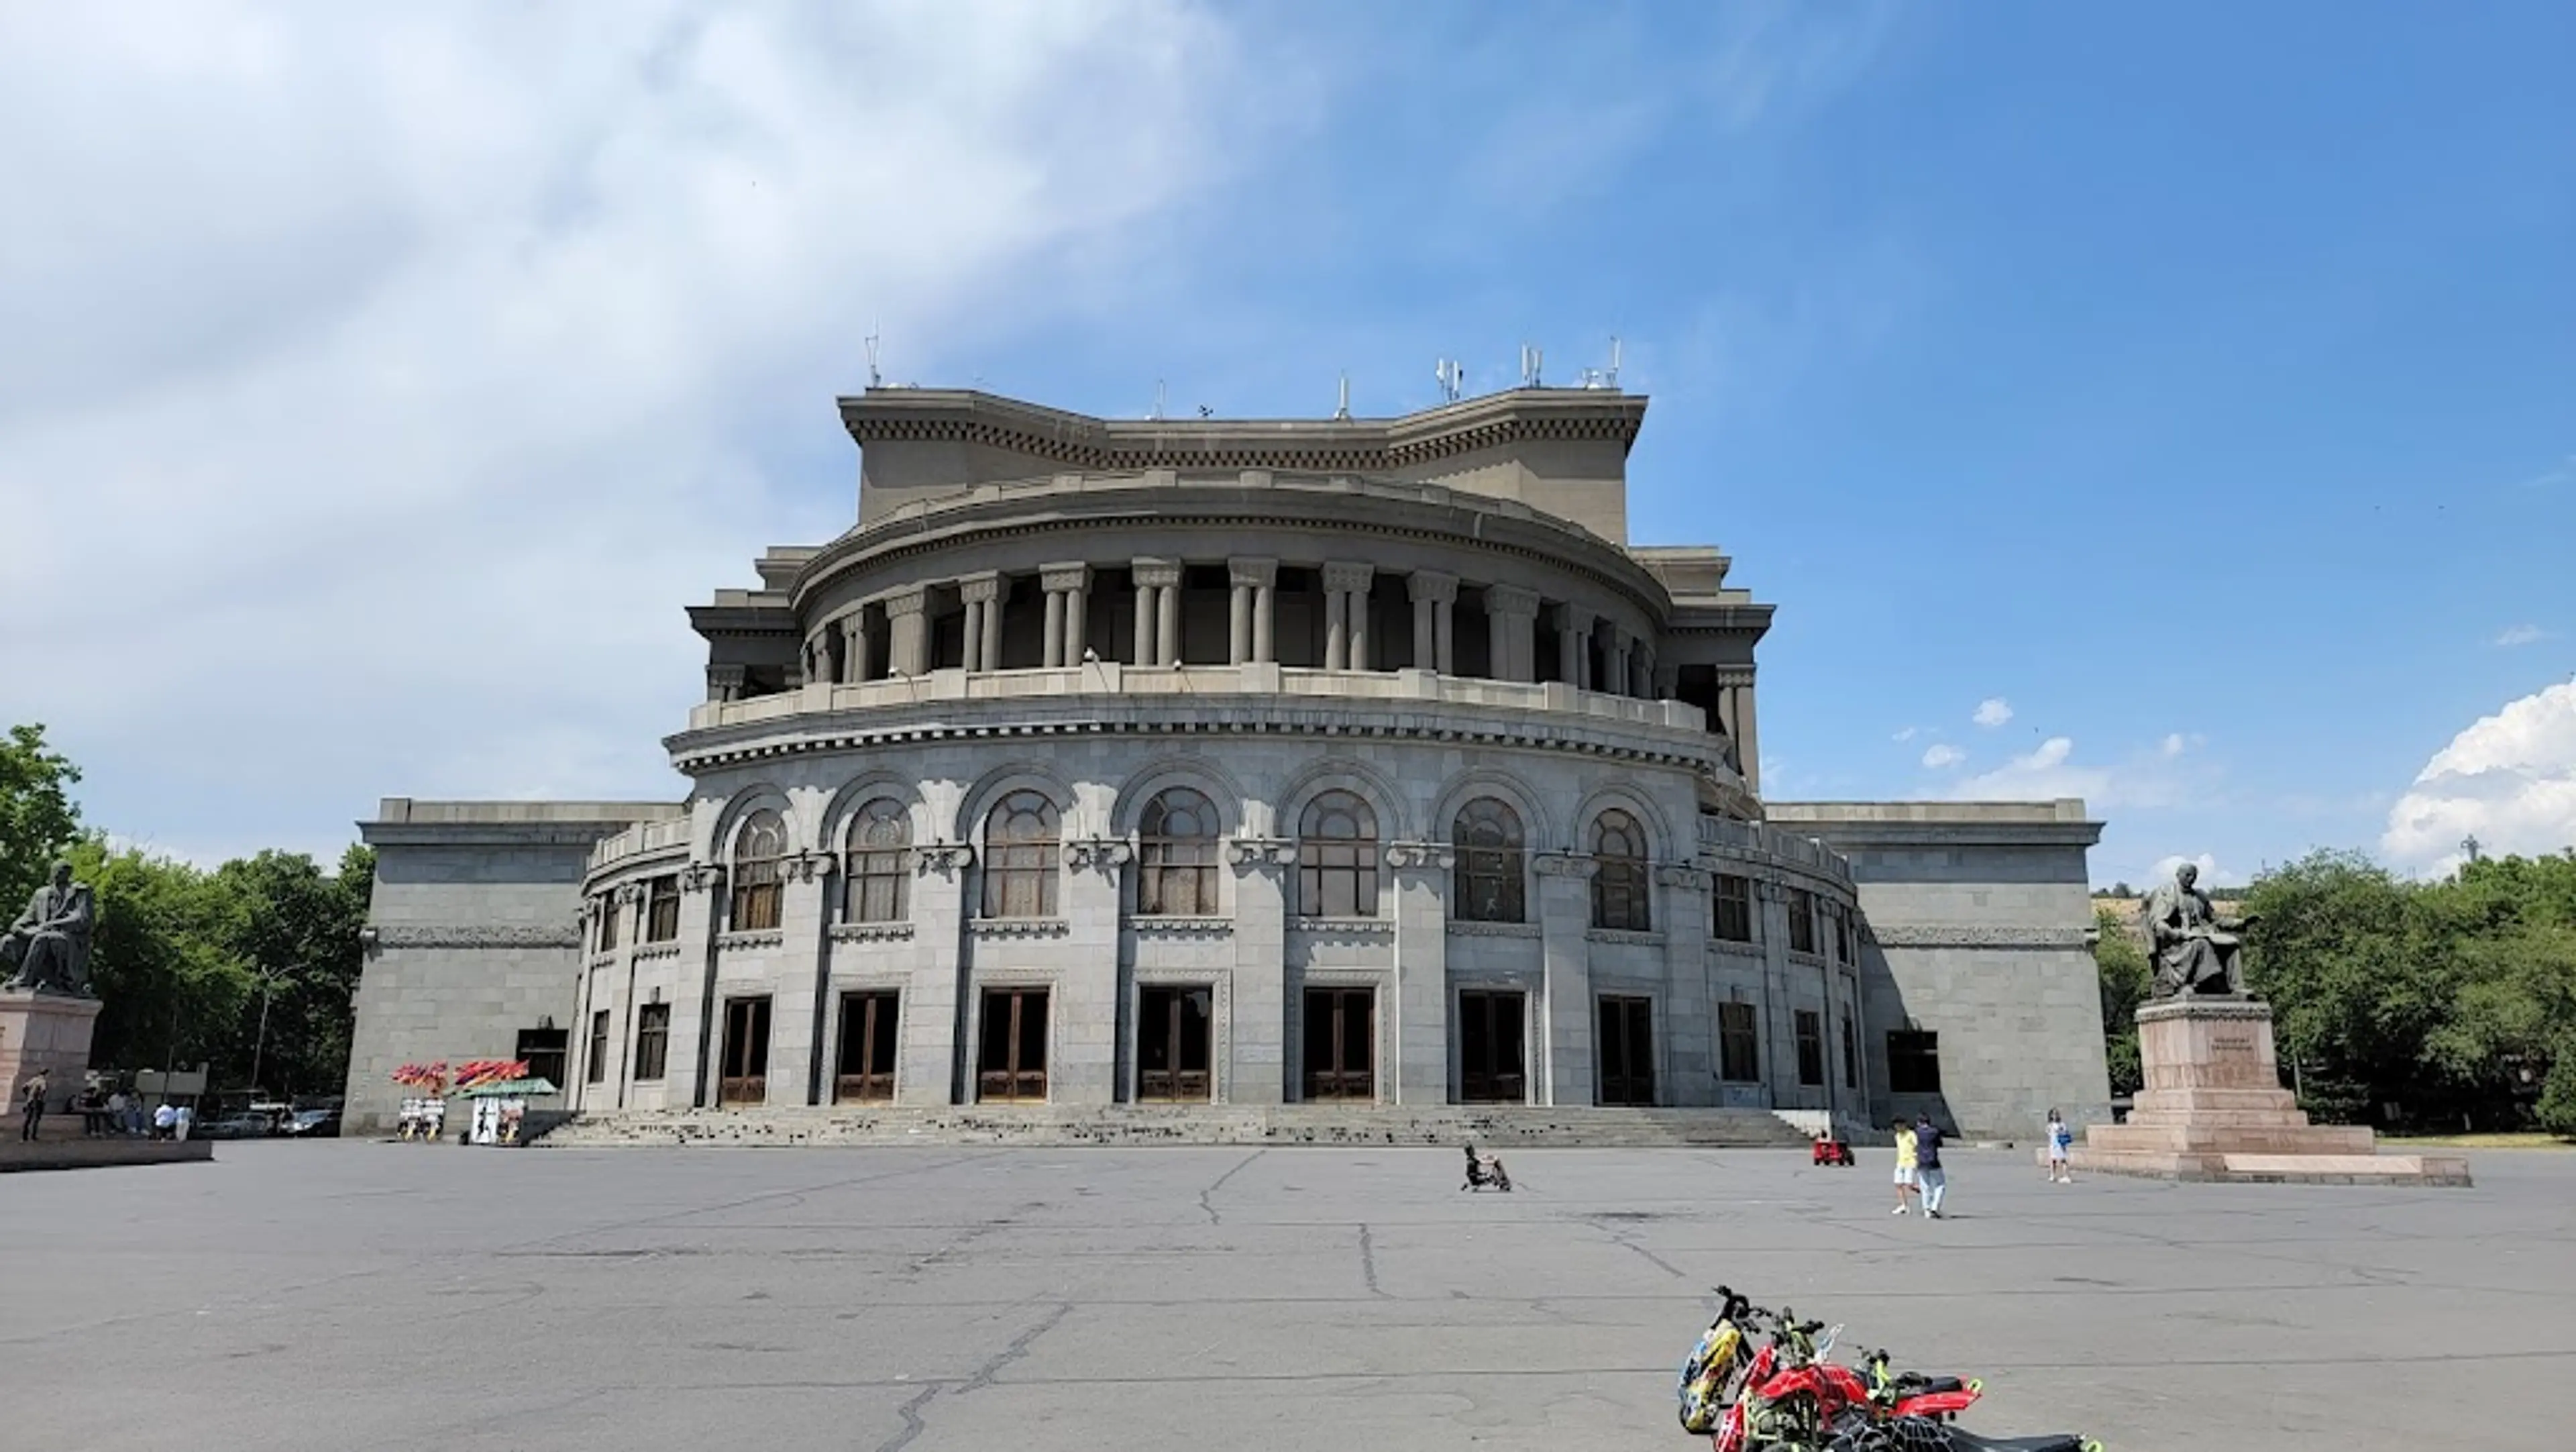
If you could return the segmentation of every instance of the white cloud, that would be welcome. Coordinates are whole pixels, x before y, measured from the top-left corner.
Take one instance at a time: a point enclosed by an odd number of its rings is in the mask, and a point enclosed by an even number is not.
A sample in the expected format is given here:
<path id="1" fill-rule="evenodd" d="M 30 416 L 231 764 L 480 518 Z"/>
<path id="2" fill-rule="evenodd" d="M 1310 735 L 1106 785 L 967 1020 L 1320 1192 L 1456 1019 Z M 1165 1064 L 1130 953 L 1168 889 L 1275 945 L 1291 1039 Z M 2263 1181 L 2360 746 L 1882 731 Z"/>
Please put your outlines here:
<path id="1" fill-rule="evenodd" d="M 1967 752 L 1947 743 L 1936 743 L 1927 749 L 1922 757 L 1922 765 L 1927 768 L 1940 769 L 1952 767 L 1964 762 L 1967 758 Z"/>
<path id="2" fill-rule="evenodd" d="M 2223 872 L 2213 854 L 2204 852 L 2194 855 L 2169 855 L 2159 860 L 2153 868 L 2152 882 L 2160 884 L 2170 880 L 2181 865 L 2190 864 L 2198 869 L 2197 886 L 2203 889 L 2241 885 L 2236 879 Z"/>
<path id="3" fill-rule="evenodd" d="M 2179 733 L 2171 733 L 2166 736 L 2159 745 L 2160 754 L 2168 758 L 2180 757 L 2188 747 L 2185 737 Z"/>
<path id="4" fill-rule="evenodd" d="M 705 7 L 298 8 L 208 3 L 0 9 L 0 212 L 25 221 L 0 230 L 0 511 L 12 546 L 0 636 L 0 720 L 45 720 L 90 770 L 84 793 L 101 824 L 250 847 L 296 823 L 327 851 L 379 794 L 677 793 L 656 741 L 696 697 L 701 648 L 678 613 L 719 585 L 746 585 L 762 545 L 828 539 L 853 519 L 855 462 L 830 400 L 862 383 L 861 337 L 881 322 L 900 378 L 937 369 L 925 337 L 1099 305 L 1136 226 L 1232 164 L 1264 90 L 1213 23 L 1177 4 Z"/>
<path id="5" fill-rule="evenodd" d="M 2473 835 L 2487 855 L 2549 853 L 2576 847 L 2576 683 L 2562 683 L 2510 702 L 2497 714 L 2480 718 L 2434 755 L 2391 809 L 2381 844 L 2383 853 L 2398 864 L 2436 875 L 2456 867 L 2464 854 L 2462 843 Z"/>
<path id="6" fill-rule="evenodd" d="M 1919 734 L 1917 727 L 1909 725 L 1894 733 L 1892 738 L 1895 742 L 1902 743 L 1910 742 Z"/>
<path id="7" fill-rule="evenodd" d="M 1989 698 L 1980 703 L 1972 717 L 1974 724 L 1989 728 L 1998 727 L 2012 720 L 2015 712 L 2004 698 Z"/>
<path id="8" fill-rule="evenodd" d="M 2493 643 L 2496 647 L 2511 648 L 2535 643 L 2548 638 L 2548 632 L 2533 624 L 2521 624 L 2506 629 L 2497 636 Z"/>
<path id="9" fill-rule="evenodd" d="M 2012 757 L 2004 765 L 1979 774 L 1952 779 L 1924 795 L 1944 800 L 2043 801 L 2081 797 L 2090 810 L 2153 808 L 2211 804 L 2217 797 L 2217 769 L 2164 754 L 2160 743 L 2115 765 L 2098 765 L 2079 760 L 2071 737 L 2049 737 L 2032 751 Z"/>

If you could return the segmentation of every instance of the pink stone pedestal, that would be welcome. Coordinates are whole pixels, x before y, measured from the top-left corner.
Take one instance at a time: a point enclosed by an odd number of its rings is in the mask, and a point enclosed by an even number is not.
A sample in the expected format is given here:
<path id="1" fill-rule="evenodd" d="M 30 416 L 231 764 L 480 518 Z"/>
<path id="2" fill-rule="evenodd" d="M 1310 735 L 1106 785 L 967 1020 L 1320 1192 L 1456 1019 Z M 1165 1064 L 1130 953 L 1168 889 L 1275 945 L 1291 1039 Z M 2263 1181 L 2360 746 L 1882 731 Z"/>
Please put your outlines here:
<path id="1" fill-rule="evenodd" d="M 2465 1159 L 2376 1154 L 2375 1133 L 2366 1126 L 2314 1126 L 2279 1082 L 2270 1007 L 2255 1001 L 2183 997 L 2150 1004 L 2137 1012 L 2145 1083 L 2125 1124 L 2092 1126 L 2071 1159 L 2074 1167 L 2098 1172 L 2197 1181 L 2469 1185 Z"/>
<path id="2" fill-rule="evenodd" d="M 49 1098 L 52 1111 L 59 1112 L 83 1089 L 96 1018 L 102 1009 L 98 1000 L 19 991 L 0 991 L 0 1092 L 13 1118 L 10 1129 L 13 1135 L 21 1085 L 41 1070 L 49 1073 Z"/>

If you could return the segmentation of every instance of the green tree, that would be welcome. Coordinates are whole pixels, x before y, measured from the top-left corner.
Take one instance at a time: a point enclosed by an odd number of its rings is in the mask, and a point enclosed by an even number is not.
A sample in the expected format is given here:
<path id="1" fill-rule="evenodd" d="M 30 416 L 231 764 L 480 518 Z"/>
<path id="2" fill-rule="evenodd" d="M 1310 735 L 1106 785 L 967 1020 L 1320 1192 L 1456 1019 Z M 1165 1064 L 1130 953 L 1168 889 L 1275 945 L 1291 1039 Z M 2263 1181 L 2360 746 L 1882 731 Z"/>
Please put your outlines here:
<path id="1" fill-rule="evenodd" d="M 254 1000 L 250 1008 L 251 1058 L 238 1066 L 241 1083 L 257 1077 L 256 1087 L 284 1093 L 335 1091 L 345 1080 L 354 993 L 363 963 L 360 940 L 372 885 L 374 861 L 371 851 L 359 845 L 345 852 L 337 875 L 326 875 L 309 856 L 271 851 L 225 863 L 214 875 L 217 887 L 236 904 L 227 945 L 253 974 Z"/>
<path id="2" fill-rule="evenodd" d="M 68 794 L 81 775 L 74 763 L 46 746 L 42 724 L 13 725 L 0 741 L 0 904 L 6 904 L 12 918 L 41 884 L 53 860 L 70 849 L 80 836 L 79 811 Z"/>
<path id="3" fill-rule="evenodd" d="M 198 1063 L 228 1061 L 234 1049 L 242 1007 L 256 989 L 251 967 L 232 947 L 240 905 L 222 884 L 190 865 L 130 850 L 113 853 L 95 836 L 72 850 L 75 872 L 98 890 L 90 976 L 102 1005 L 93 1040 L 93 1063 L 121 1068 L 191 1067 Z"/>
<path id="4" fill-rule="evenodd" d="M 2152 989 L 2152 971 L 2137 930 L 2116 909 L 2097 906 L 2094 952 L 2100 984 L 2101 1009 L 2112 1092 L 2116 1095 L 2134 1094 L 2144 1085 L 2135 1016 Z"/>

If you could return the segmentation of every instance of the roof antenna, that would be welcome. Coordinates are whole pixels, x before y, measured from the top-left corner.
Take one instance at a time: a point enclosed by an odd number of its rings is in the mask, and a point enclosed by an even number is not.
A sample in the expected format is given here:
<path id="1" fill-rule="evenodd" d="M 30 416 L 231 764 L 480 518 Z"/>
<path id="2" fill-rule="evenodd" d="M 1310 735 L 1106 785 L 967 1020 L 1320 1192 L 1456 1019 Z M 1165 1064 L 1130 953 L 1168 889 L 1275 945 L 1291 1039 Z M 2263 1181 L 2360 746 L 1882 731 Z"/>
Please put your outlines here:
<path id="1" fill-rule="evenodd" d="M 1525 343 L 1521 350 L 1522 386 L 1526 388 L 1542 388 L 1543 349 Z"/>
<path id="2" fill-rule="evenodd" d="M 1435 373 L 1446 402 L 1454 403 L 1460 398 L 1463 384 L 1463 367 L 1458 361 L 1443 358 L 1437 361 Z"/>
<path id="3" fill-rule="evenodd" d="M 1618 378 L 1621 366 L 1621 343 L 1617 335 L 1612 335 L 1610 340 L 1611 346 L 1611 359 L 1607 377 L 1608 386 L 1615 391 L 1619 386 Z"/>
<path id="4" fill-rule="evenodd" d="M 864 339 L 868 364 L 868 387 L 872 389 L 882 387 L 882 377 L 879 366 L 880 360 L 881 336 L 874 330 Z"/>
<path id="5" fill-rule="evenodd" d="M 1340 378 L 1337 408 L 1334 416 L 1335 420 L 1348 420 L 1352 417 L 1349 402 L 1349 382 L 1346 372 Z"/>
<path id="6" fill-rule="evenodd" d="M 1150 418 L 1157 421 L 1165 419 L 1166 415 L 1165 401 L 1166 397 L 1166 386 L 1164 380 L 1158 379 L 1154 406 Z"/>
<path id="7" fill-rule="evenodd" d="M 1214 411 L 1211 405 L 1201 404 L 1197 408 L 1198 416 L 1203 420 L 1212 419 Z"/>

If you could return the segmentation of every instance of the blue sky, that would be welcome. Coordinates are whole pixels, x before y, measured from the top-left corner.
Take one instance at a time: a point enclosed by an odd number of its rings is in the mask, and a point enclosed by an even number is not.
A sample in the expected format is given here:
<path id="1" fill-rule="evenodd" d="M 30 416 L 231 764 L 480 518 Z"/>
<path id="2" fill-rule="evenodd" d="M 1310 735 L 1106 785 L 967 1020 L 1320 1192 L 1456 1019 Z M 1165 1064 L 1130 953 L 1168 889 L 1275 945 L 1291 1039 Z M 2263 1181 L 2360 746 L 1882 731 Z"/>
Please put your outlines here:
<path id="1" fill-rule="evenodd" d="M 43 719 L 89 771 L 89 815 L 125 836 L 203 858 L 274 843 L 330 851 L 379 795 L 675 795 L 656 745 L 698 691 L 682 606 L 747 577 L 752 552 L 846 527 L 855 467 L 828 400 L 861 380 L 860 337 L 881 330 L 891 374 L 1134 417 L 1164 380 L 1176 412 L 1325 413 L 1345 372 L 1362 413 L 1429 405 L 1435 358 L 1464 358 L 1474 387 L 1504 386 L 1526 341 L 1566 380 L 1623 339 L 1625 384 L 1654 398 L 1631 468 L 1634 539 L 1724 546 L 1740 583 L 1781 607 L 1761 665 L 1769 790 L 1796 797 L 2084 794 L 2109 822 L 2095 877 L 2142 881 L 2168 856 L 2204 857 L 2231 882 L 2323 843 L 2433 869 L 2469 831 L 2499 851 L 2576 842 L 2576 240 L 2576 11 L 2557 5 L 2411 6 L 1208 6 L 472 8 L 360 16 L 183 6 L 161 41 L 27 9 L 0 25 L 0 181 L 37 230 L 0 244 L 0 299 L 27 341 L 1 355 L 0 499 L 76 547 L 17 584 L 0 651 L 75 662 L 0 683 L 0 717 Z"/>

